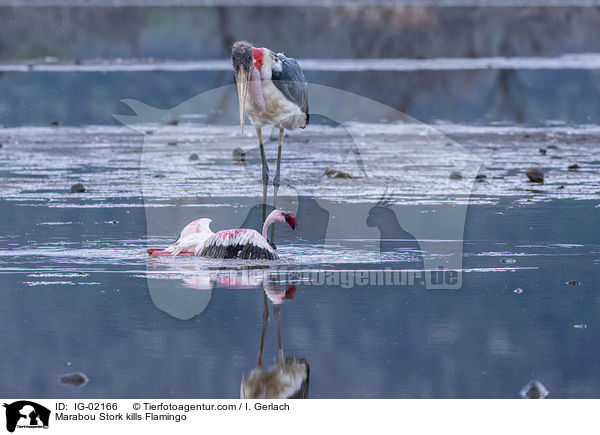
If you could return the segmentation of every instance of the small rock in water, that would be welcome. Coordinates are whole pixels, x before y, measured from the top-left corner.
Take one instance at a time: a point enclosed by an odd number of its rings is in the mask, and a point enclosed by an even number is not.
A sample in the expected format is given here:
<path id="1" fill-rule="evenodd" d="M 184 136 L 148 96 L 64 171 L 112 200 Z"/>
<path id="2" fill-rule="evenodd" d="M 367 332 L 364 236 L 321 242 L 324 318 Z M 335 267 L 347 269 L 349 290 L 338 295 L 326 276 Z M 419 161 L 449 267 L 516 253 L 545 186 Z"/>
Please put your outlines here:
<path id="1" fill-rule="evenodd" d="M 547 146 L 548 149 L 552 149 L 556 150 L 559 148 L 555 145 L 551 145 Z"/>
<path id="2" fill-rule="evenodd" d="M 242 164 L 245 160 L 245 152 L 240 148 L 235 148 L 232 153 L 232 159 L 234 163 L 238 164 Z"/>
<path id="3" fill-rule="evenodd" d="M 1 144 L 0 142 L 0 148 L 4 147 L 3 146 L 2 142 Z"/>
<path id="4" fill-rule="evenodd" d="M 73 185 L 72 185 L 70 189 L 70 192 L 73 193 L 82 193 L 86 192 L 86 190 L 82 183 L 77 183 Z"/>
<path id="5" fill-rule="evenodd" d="M 579 329 L 586 329 L 587 327 L 587 325 L 585 324 L 578 324 L 574 325 L 574 328 Z"/>
<path id="6" fill-rule="evenodd" d="M 199 160 L 199 158 L 198 154 L 194 153 L 192 153 L 189 157 L 188 161 L 195 161 Z"/>
<path id="7" fill-rule="evenodd" d="M 167 124 L 173 126 L 177 126 L 178 124 L 178 120 L 176 119 L 172 119 L 174 120 L 169 120 L 167 123 Z"/>
<path id="8" fill-rule="evenodd" d="M 550 159 L 562 159 L 562 157 L 554 155 L 550 157 L 552 158 Z"/>
<path id="9" fill-rule="evenodd" d="M 563 185 L 559 185 L 561 186 L 557 187 L 557 189 L 563 189 L 566 187 Z"/>
<path id="10" fill-rule="evenodd" d="M 329 178 L 351 179 L 356 179 L 360 177 L 358 177 L 343 171 L 327 168 L 323 174 Z"/>
<path id="11" fill-rule="evenodd" d="M 460 172 L 454 171 L 452 171 L 449 177 L 452 180 L 462 180 L 463 178 Z"/>
<path id="12" fill-rule="evenodd" d="M 85 385 L 89 381 L 86 375 L 82 373 L 71 373 L 73 374 L 68 374 L 61 376 L 60 381 L 63 384 L 78 387 Z"/>
<path id="13" fill-rule="evenodd" d="M 531 168 L 526 171 L 526 175 L 529 179 L 532 182 L 539 183 L 543 183 L 544 181 L 544 173 L 542 169 L 538 167 L 533 167 L 535 168 Z"/>
<path id="14" fill-rule="evenodd" d="M 505 258 L 501 259 L 502 264 L 503 263 L 510 264 L 516 263 L 516 259 L 512 258 Z"/>
<path id="15" fill-rule="evenodd" d="M 548 391 L 542 383 L 538 381 L 531 381 L 521 389 L 520 394 L 521 398 L 532 399 L 544 399 L 549 393 Z"/>
<path id="16" fill-rule="evenodd" d="M 59 122 L 57 121 L 51 121 L 51 126 L 58 126 L 59 124 Z"/>
<path id="17" fill-rule="evenodd" d="M 518 288 L 512 291 L 515 292 L 513 293 L 520 294 L 524 292 L 524 290 L 520 288 Z"/>
<path id="18" fill-rule="evenodd" d="M 570 286 L 577 286 L 581 284 L 581 282 L 576 280 L 569 280 L 571 281 L 567 281 L 566 284 Z"/>
<path id="19" fill-rule="evenodd" d="M 145 134 L 150 135 L 154 133 L 154 131 L 152 130 L 147 130 L 145 133 Z"/>
<path id="20" fill-rule="evenodd" d="M 581 167 L 577 164 L 573 164 L 569 166 L 568 167 L 568 171 L 574 172 L 575 171 L 579 170 L 580 168 Z"/>
<path id="21" fill-rule="evenodd" d="M 164 178 L 167 177 L 163 174 L 156 174 L 152 177 L 155 178 Z"/>
<path id="22" fill-rule="evenodd" d="M 176 146 L 177 144 L 177 142 L 173 141 L 172 142 L 168 142 L 168 145 L 171 146 Z"/>
<path id="23" fill-rule="evenodd" d="M 540 148 L 539 150 L 540 154 L 545 155 L 547 154 L 547 150 L 544 148 Z"/>
<path id="24" fill-rule="evenodd" d="M 483 174 L 478 174 L 475 178 L 477 182 L 484 182 L 487 178 L 487 176 Z"/>

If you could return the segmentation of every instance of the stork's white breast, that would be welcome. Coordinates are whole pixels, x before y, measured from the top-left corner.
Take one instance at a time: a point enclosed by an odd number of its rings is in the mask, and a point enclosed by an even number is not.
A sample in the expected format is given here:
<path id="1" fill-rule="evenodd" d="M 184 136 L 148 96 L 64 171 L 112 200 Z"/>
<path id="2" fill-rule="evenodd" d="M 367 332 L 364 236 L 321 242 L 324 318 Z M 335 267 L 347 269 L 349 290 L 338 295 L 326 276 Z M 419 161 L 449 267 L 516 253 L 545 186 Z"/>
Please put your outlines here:
<path id="1" fill-rule="evenodd" d="M 261 127 L 266 124 L 279 124 L 289 129 L 292 129 L 305 126 L 305 115 L 301 110 L 299 106 L 286 98 L 270 79 L 262 79 L 263 96 L 265 105 L 265 110 L 260 110 L 249 95 L 247 101 L 245 110 L 251 120 L 257 127 Z"/>

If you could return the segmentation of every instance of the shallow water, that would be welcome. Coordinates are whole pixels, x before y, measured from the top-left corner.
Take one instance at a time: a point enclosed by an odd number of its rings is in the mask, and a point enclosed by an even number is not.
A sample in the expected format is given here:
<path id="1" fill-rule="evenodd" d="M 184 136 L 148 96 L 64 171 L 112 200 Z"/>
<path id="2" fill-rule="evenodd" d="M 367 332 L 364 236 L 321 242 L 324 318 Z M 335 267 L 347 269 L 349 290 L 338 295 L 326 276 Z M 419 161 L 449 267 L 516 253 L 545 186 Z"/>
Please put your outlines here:
<path id="1" fill-rule="evenodd" d="M 144 250 L 168 245 L 191 218 L 211 217 L 213 229 L 257 225 L 260 217 L 260 185 L 252 133 L 242 137 L 231 127 L 200 127 L 186 124 L 173 127 L 148 126 L 154 132 L 145 137 L 122 127 L 0 129 L 0 211 L 0 275 L 2 282 L 1 383 L 7 397 L 237 397 L 242 372 L 248 375 L 255 365 L 261 330 L 264 288 L 271 308 L 280 304 L 284 355 L 305 358 L 311 366 L 309 397 L 517 397 L 521 387 L 534 378 L 541 381 L 554 397 L 600 397 L 598 298 L 595 280 L 600 262 L 600 187 L 597 127 L 551 127 L 541 128 L 438 126 L 450 138 L 447 152 L 426 152 L 425 144 L 441 138 L 425 126 L 353 124 L 340 128 L 315 126 L 285 139 L 280 205 L 298 214 L 298 229 L 275 228 L 281 261 L 248 263 L 192 258 L 150 258 Z M 459 289 L 430 289 L 418 273 L 440 266 L 459 275 Z M 274 364 L 277 357 L 276 322 L 271 310 L 264 365 Z M 75 372 L 85 372 L 90 382 L 79 388 L 59 384 L 60 375 Z M 541 165 L 548 176 L 544 186 L 526 182 L 524 169 Z M 331 180 L 322 176 L 325 166 L 346 170 L 363 178 Z M 346 152 L 351 134 L 361 134 L 358 146 L 365 171 Z M 244 165 L 230 158 L 236 146 L 248 152 Z M 69 187 L 80 181 L 88 192 L 71 195 Z M 450 180 L 448 174 L 460 166 L 464 180 Z M 398 282 L 377 281 L 377 274 L 385 272 Z M 295 283 L 293 299 L 281 292 Z M 576 173 L 566 170 L 574 162 L 581 167 Z M 275 143 L 270 141 L 266 151 L 272 157 Z M 481 182 L 473 180 L 477 173 L 488 176 Z M 194 151 L 200 160 L 187 160 Z"/>

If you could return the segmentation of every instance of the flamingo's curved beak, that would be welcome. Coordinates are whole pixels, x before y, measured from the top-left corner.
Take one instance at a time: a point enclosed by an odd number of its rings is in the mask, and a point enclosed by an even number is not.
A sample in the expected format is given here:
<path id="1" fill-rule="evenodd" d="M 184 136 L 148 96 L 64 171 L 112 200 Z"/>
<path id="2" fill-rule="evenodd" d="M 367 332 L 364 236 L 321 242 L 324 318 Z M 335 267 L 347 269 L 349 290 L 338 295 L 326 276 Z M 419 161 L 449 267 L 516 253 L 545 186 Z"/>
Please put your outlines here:
<path id="1" fill-rule="evenodd" d="M 292 214 L 286 213 L 285 215 L 284 213 L 285 220 L 292 229 L 295 229 L 296 223 L 294 216 Z"/>

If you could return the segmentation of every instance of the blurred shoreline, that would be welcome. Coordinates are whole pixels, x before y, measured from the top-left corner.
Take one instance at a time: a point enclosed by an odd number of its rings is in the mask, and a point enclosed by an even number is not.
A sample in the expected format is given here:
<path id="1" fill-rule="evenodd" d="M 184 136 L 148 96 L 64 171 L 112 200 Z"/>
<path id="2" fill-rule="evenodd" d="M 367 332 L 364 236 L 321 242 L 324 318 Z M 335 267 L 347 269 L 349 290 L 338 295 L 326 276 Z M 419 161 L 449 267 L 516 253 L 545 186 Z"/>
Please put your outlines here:
<path id="1" fill-rule="evenodd" d="M 343 72 L 362 71 L 456 71 L 513 69 L 518 70 L 553 70 L 570 69 L 593 70 L 600 69 L 600 53 L 579 53 L 550 57 L 522 57 L 442 58 L 418 59 L 400 58 L 324 59 L 297 59 L 303 71 L 339 71 Z M 231 71 L 231 63 L 229 59 L 200 60 L 181 61 L 164 59 L 96 59 L 69 61 L 50 57 L 43 59 L 34 59 L 16 62 L 0 62 L 0 72 L 120 72 L 131 71 L 135 72 L 150 71 Z"/>
<path id="2" fill-rule="evenodd" d="M 201 93 L 234 83 L 228 59 L 232 42 L 241 38 L 299 59 L 308 81 L 370 98 L 427 123 L 444 122 L 473 125 L 503 123 L 544 127 L 548 120 L 559 120 L 567 125 L 600 124 L 600 107 L 597 103 L 600 78 L 600 7 L 538 7 L 523 1 L 528 7 L 484 7 L 501 3 L 496 1 L 481 2 L 479 7 L 455 7 L 451 1 L 435 3 L 439 7 L 394 5 L 338 4 L 336 0 L 313 7 L 310 0 L 302 6 L 235 7 L 245 2 L 222 3 L 203 7 L 92 7 L 92 2 L 59 3 L 66 7 L 53 7 L 55 0 L 37 2 L 48 7 L 0 7 L 3 24 L 0 28 L 0 126 L 43 125 L 114 125 L 113 113 L 122 113 L 121 99 L 134 99 L 159 108 L 174 107 Z"/>

